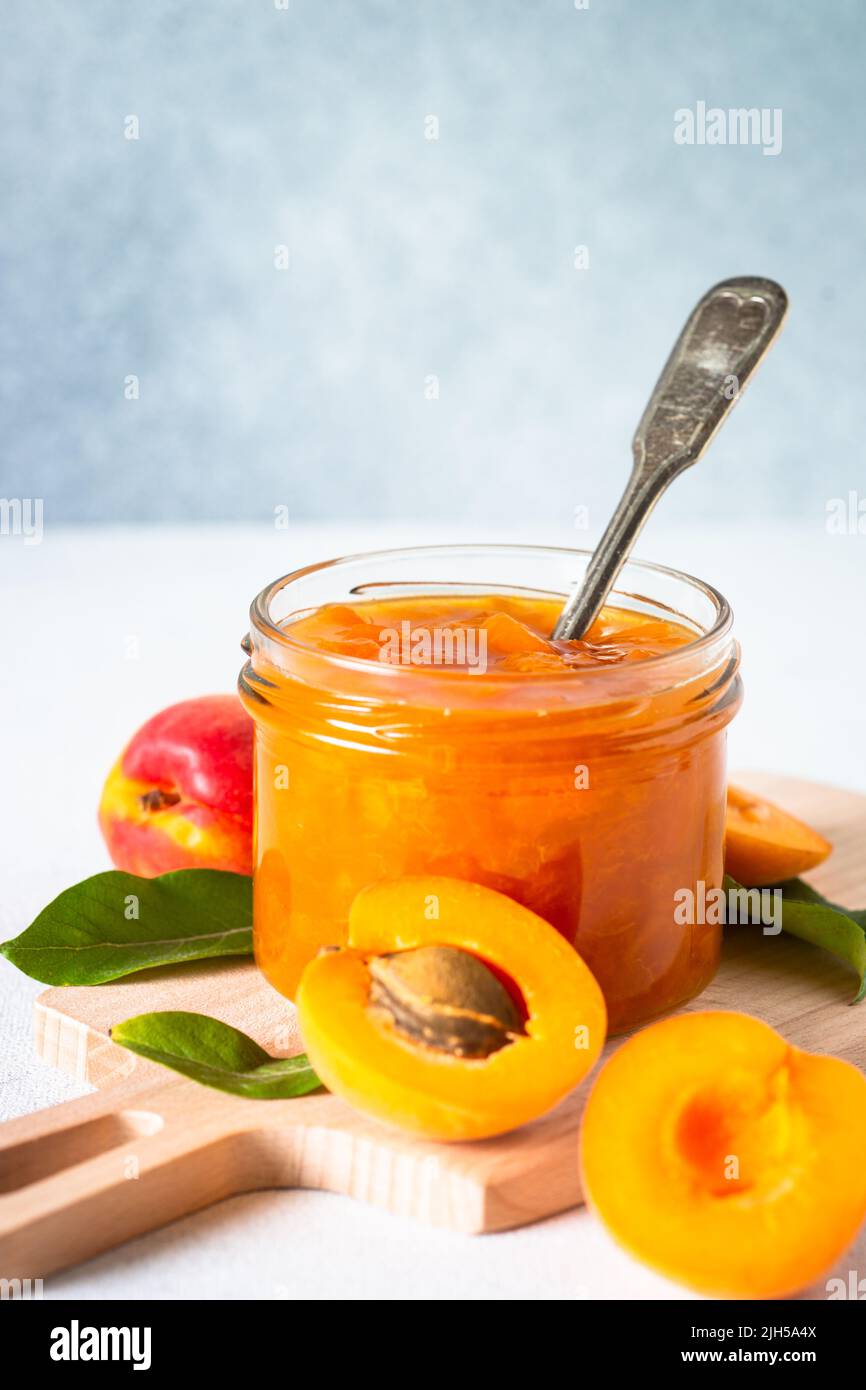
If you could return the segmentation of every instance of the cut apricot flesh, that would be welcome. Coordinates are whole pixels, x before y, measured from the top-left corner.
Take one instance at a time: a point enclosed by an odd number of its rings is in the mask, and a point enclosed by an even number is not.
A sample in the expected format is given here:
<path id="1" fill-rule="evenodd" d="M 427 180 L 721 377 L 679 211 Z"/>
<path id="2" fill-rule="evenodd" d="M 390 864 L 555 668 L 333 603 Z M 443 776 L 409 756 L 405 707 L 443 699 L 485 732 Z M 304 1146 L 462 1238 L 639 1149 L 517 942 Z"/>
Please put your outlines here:
<path id="1" fill-rule="evenodd" d="M 439 1140 L 480 1139 L 507 1131 L 542 1115 L 575 1087 L 595 1064 L 605 1040 L 606 1014 L 602 992 L 586 965 L 561 935 L 540 917 L 504 895 L 480 885 L 447 877 L 417 876 L 382 882 L 362 890 L 350 911 L 347 948 L 324 952 L 307 964 L 296 997 L 301 1034 L 312 1065 L 328 1089 L 364 1113 L 415 1134 Z M 370 958 L 431 946 L 453 946 L 470 953 L 516 982 L 526 1007 L 525 1031 L 487 1057 L 470 1059 L 422 1045 L 382 1019 L 370 1005 Z"/>
<path id="2" fill-rule="evenodd" d="M 833 847 L 823 836 L 789 813 L 761 797 L 729 784 L 727 798 L 725 866 L 728 873 L 745 886 L 758 887 L 780 882 L 814 868 L 828 857 Z"/>
<path id="3" fill-rule="evenodd" d="M 866 1216 L 866 1078 L 850 1063 L 796 1049 L 762 1020 L 736 1012 L 698 1012 L 674 1016 L 641 1030 L 614 1053 L 595 1081 L 584 1113 L 580 1146 L 585 1197 L 616 1240 L 637 1257 L 669 1277 L 703 1293 L 742 1298 L 784 1297 L 811 1284 L 846 1250 Z"/>

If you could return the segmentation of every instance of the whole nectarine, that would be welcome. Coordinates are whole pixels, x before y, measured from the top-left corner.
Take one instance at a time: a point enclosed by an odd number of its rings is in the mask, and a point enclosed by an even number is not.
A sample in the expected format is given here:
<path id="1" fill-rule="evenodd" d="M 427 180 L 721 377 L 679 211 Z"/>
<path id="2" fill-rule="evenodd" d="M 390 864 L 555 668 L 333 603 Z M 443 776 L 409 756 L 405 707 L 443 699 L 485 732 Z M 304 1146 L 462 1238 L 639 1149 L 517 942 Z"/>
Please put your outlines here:
<path id="1" fill-rule="evenodd" d="M 253 723 L 235 695 L 210 695 L 177 703 L 154 716 L 137 731 L 109 773 L 100 800 L 99 823 L 115 867 L 146 877 L 187 867 L 212 868 L 249 874 L 252 870 L 253 781 Z"/>

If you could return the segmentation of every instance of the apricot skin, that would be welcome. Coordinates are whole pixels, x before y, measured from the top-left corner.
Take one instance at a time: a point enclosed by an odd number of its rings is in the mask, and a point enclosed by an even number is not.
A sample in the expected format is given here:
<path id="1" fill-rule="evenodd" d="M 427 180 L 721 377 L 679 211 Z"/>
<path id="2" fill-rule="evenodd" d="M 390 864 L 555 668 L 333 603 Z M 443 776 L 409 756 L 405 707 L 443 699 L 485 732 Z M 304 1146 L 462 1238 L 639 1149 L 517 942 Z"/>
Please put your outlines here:
<path id="1" fill-rule="evenodd" d="M 743 1013 L 713 1012 L 683 1013 L 646 1027 L 623 1044 L 600 1071 L 586 1105 L 580 1139 L 581 1172 L 586 1199 L 616 1240 L 639 1259 L 671 1278 L 704 1294 L 736 1298 L 780 1298 L 796 1293 L 823 1275 L 852 1242 L 866 1215 L 866 1077 L 850 1063 L 793 1048 L 767 1024 Z"/>
<path id="2" fill-rule="evenodd" d="M 212 868 L 247 874 L 252 872 L 253 783 L 253 724 L 236 695 L 212 695 L 182 702 L 157 713 L 136 732 L 109 773 L 100 799 L 99 824 L 115 867 L 146 877 L 186 867 Z"/>
<path id="3" fill-rule="evenodd" d="M 725 860 L 726 871 L 741 884 L 750 887 L 761 887 L 796 877 L 822 863 L 830 854 L 832 846 L 824 837 L 794 816 L 763 798 L 730 784 L 727 799 Z"/>

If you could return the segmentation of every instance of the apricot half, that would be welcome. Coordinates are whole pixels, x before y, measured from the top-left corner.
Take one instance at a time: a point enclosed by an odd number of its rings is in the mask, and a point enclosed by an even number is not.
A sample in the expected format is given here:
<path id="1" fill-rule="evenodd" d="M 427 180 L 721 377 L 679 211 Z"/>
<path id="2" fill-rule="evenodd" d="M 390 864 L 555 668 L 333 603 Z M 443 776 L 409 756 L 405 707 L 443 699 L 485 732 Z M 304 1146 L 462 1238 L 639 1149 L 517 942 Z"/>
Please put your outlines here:
<path id="1" fill-rule="evenodd" d="M 780 882 L 814 868 L 828 857 L 833 847 L 826 839 L 799 819 L 763 798 L 735 786 L 729 786 L 727 799 L 725 865 L 727 872 L 745 886 L 758 887 Z"/>
<path id="2" fill-rule="evenodd" d="M 581 1130 L 580 1157 L 585 1196 L 613 1236 L 637 1258 L 693 1289 L 720 1297 L 783 1298 L 819 1277 L 850 1244 L 866 1214 L 866 1078 L 850 1063 L 796 1049 L 760 1019 L 736 1012 L 697 1012 L 678 1015 L 647 1027 L 625 1042 L 603 1067 L 590 1093 Z"/>
<path id="3" fill-rule="evenodd" d="M 579 955 L 551 925 L 507 896 L 471 882 L 444 877 L 405 877 L 372 885 L 357 895 L 350 912 L 347 947 L 325 951 L 306 966 L 296 996 L 300 1029 L 312 1065 L 328 1089 L 364 1113 L 415 1134 L 439 1140 L 474 1140 L 502 1133 L 536 1118 L 560 1101 L 594 1066 L 606 1037 L 606 1011 L 601 989 Z M 375 961 L 430 947 L 454 947 L 475 957 L 493 970 L 482 992 L 482 1013 L 503 1012 L 495 989 L 505 998 L 507 1036 L 487 1056 L 473 1056 L 426 1043 L 422 1027 L 413 1033 L 400 1026 L 400 1011 L 388 1015 L 371 985 L 384 977 Z M 528 1017 L 507 1017 L 508 995 L 494 975 L 510 977 L 521 993 Z M 416 970 L 400 972 L 394 988 L 412 988 L 417 996 Z M 449 973 L 438 967 L 428 989 L 428 1004 Z M 490 1019 L 490 1031 L 497 1032 L 497 1020 Z"/>

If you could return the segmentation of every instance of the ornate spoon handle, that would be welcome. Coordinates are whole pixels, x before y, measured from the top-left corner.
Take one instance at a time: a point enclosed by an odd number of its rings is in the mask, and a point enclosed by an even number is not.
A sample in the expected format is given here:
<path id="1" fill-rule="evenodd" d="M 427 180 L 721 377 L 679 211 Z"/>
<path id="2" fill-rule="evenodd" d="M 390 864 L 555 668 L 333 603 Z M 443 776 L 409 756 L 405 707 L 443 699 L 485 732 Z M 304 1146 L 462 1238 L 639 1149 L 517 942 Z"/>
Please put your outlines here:
<path id="1" fill-rule="evenodd" d="M 580 638 L 598 614 L 650 511 L 673 479 L 699 459 L 737 400 L 751 375 L 779 331 L 787 311 L 787 297 L 780 284 L 758 277 L 740 277 L 718 283 L 699 301 L 682 330 L 652 394 L 633 439 L 633 467 L 627 486 L 579 585 L 567 600 L 552 636 L 557 639 Z"/>

